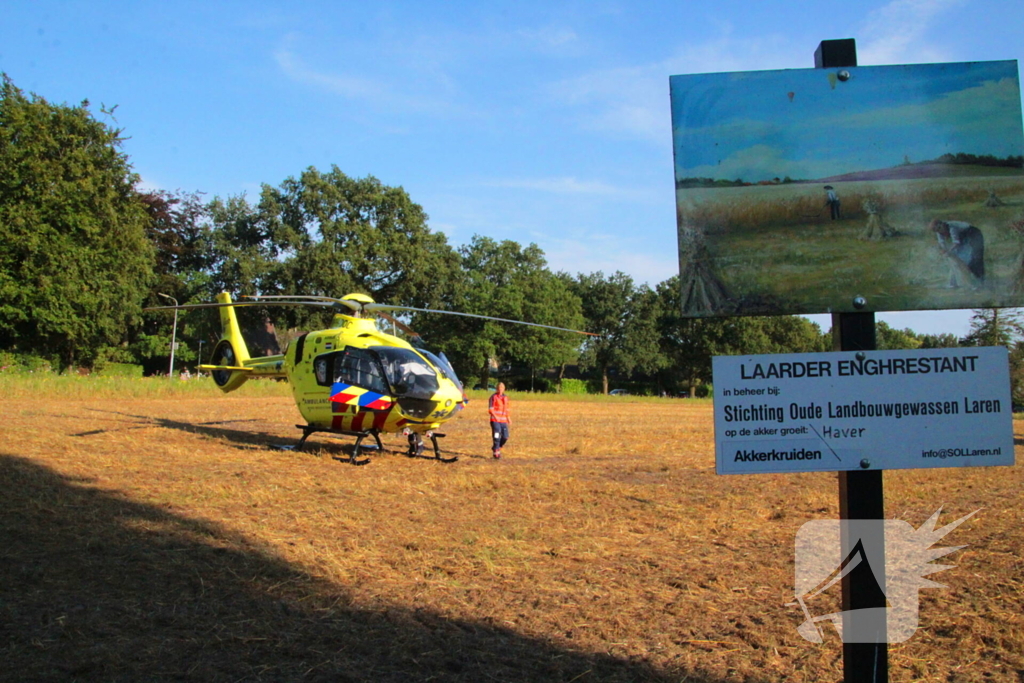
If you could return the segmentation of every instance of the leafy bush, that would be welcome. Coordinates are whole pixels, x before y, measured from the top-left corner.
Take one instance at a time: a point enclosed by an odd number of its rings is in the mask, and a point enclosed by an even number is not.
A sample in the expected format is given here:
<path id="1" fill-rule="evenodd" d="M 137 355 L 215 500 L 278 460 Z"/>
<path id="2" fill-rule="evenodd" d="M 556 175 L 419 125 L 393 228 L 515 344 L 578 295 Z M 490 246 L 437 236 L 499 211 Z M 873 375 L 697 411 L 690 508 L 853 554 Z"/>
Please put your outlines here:
<path id="1" fill-rule="evenodd" d="M 590 393 L 588 390 L 588 383 L 586 380 L 578 379 L 562 379 L 560 385 L 560 393 L 567 394 L 575 394 L 580 395 Z"/>
<path id="2" fill-rule="evenodd" d="M 0 372 L 13 372 L 17 366 L 17 359 L 14 354 L 0 350 Z"/>
<path id="3" fill-rule="evenodd" d="M 117 377 L 140 378 L 143 376 L 143 366 L 129 363 L 121 363 L 109 362 L 96 367 L 96 374 L 106 377 Z"/>
<path id="4" fill-rule="evenodd" d="M 49 360 L 35 355 L 4 351 L 0 351 L 0 372 L 4 373 L 47 372 L 52 372 L 53 368 Z"/>

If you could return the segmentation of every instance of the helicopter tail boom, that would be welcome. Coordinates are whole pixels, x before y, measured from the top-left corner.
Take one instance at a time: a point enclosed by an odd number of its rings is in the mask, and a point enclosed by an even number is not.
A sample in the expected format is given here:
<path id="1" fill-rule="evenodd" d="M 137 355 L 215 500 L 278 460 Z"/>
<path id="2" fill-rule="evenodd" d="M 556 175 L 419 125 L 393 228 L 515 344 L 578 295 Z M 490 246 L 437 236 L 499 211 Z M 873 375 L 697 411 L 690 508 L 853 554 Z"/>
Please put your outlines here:
<path id="1" fill-rule="evenodd" d="M 226 306 L 219 309 L 222 331 L 222 338 L 231 342 L 236 354 L 235 359 L 239 365 L 244 364 L 250 357 L 239 326 L 234 307 Z M 233 303 L 230 294 L 222 291 L 216 298 L 219 303 L 228 304 Z"/>
<path id="2" fill-rule="evenodd" d="M 230 294 L 223 292 L 216 297 L 218 303 L 223 305 L 219 308 L 222 331 L 221 338 L 214 350 L 210 364 L 200 367 L 205 370 L 209 370 L 214 381 L 223 392 L 234 391 L 255 374 L 264 375 L 279 375 L 280 365 L 273 362 L 277 359 L 260 358 L 253 364 L 241 332 L 233 305 L 224 305 L 233 303 Z"/>

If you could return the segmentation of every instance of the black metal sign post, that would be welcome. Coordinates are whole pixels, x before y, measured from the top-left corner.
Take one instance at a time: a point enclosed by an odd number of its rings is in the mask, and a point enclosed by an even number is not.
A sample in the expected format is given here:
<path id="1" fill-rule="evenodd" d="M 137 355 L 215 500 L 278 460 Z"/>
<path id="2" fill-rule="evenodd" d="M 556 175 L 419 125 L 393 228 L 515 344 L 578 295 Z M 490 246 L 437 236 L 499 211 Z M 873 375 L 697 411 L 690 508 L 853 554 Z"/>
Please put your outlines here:
<path id="1" fill-rule="evenodd" d="M 884 517 L 883 470 L 866 470 L 838 472 L 840 519 L 845 520 L 878 520 L 876 542 L 884 543 L 883 529 Z M 844 683 L 886 683 L 888 679 L 888 645 L 883 621 L 880 642 L 858 643 L 843 643 Z M 832 321 L 835 350 L 846 351 L 867 351 L 876 349 L 874 313 L 833 313 Z M 851 572 L 842 579 L 842 608 L 844 612 L 855 610 L 886 607 L 886 600 L 871 583 L 871 572 Z M 856 45 L 853 39 L 822 41 L 815 52 L 815 68 L 837 68 L 857 66 Z M 850 550 L 851 541 L 844 532 L 842 543 L 842 557 L 846 557 Z M 873 566 L 876 576 L 885 577 L 885 567 Z"/>

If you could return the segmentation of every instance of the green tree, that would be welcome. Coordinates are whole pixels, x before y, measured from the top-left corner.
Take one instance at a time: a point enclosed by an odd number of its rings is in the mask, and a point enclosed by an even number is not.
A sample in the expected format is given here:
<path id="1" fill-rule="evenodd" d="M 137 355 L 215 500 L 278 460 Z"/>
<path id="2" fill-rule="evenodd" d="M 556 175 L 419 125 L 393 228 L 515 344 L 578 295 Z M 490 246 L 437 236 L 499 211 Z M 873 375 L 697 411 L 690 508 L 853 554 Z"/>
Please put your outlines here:
<path id="1" fill-rule="evenodd" d="M 819 352 L 830 349 L 830 337 L 822 332 L 816 324 L 800 316 L 768 316 L 686 319 L 681 314 L 681 292 L 677 275 L 657 285 L 662 314 L 659 323 L 663 352 L 668 360 L 665 370 L 661 373 L 663 385 L 668 388 L 685 388 L 693 397 L 698 386 L 712 381 L 712 358 L 717 355 Z"/>
<path id="2" fill-rule="evenodd" d="M 893 328 L 883 321 L 876 321 L 876 346 L 878 350 L 887 350 L 916 349 L 922 346 L 922 339 L 914 332 L 908 328 L 901 330 Z"/>
<path id="3" fill-rule="evenodd" d="M 214 262 L 213 239 L 207 206 L 199 192 L 168 192 L 159 190 L 140 194 L 140 198 L 148 213 L 147 234 L 155 249 L 154 277 L 145 301 L 146 306 L 165 306 L 171 303 L 166 297 L 172 297 L 181 304 L 208 302 L 213 298 L 212 271 Z M 147 373 L 167 371 L 174 316 L 169 312 L 144 312 L 141 324 L 133 327 L 128 334 L 129 344 L 123 359 L 142 364 Z M 176 363 L 179 367 L 197 360 L 201 339 L 211 351 L 220 331 L 216 316 L 207 311 L 182 311 L 178 315 Z"/>
<path id="4" fill-rule="evenodd" d="M 446 292 L 441 309 L 582 330 L 583 324 L 579 298 L 573 294 L 565 280 L 550 272 L 542 250 L 533 243 L 524 248 L 513 240 L 498 241 L 475 235 L 470 244 L 459 248 L 459 268 L 452 287 Z M 576 358 L 581 339 L 571 333 L 472 318 L 423 314 L 416 317 L 415 327 L 449 356 L 461 378 L 476 377 L 485 387 L 489 381 L 492 362 L 523 365 L 532 370 L 560 365 Z"/>
<path id="5" fill-rule="evenodd" d="M 206 299 L 211 300 L 219 292 L 226 291 L 236 296 L 262 294 L 306 294 L 295 291 L 291 283 L 290 259 L 294 258 L 297 238 L 280 225 L 274 216 L 261 208 L 263 203 L 253 207 L 244 195 L 223 199 L 216 197 L 205 207 L 210 225 L 210 263 Z M 297 326 L 296 320 L 311 327 L 327 326 L 330 318 L 313 314 L 306 308 L 286 309 L 278 308 L 246 307 L 238 310 L 237 314 L 244 333 L 266 332 L 268 323 L 273 319 L 284 321 L 284 328 Z M 203 325 L 217 324 L 217 315 L 207 312 L 191 312 L 188 319 L 201 320 Z M 275 348 L 265 345 L 261 348 L 250 347 L 252 353 L 273 352 Z M 264 197 L 270 188 L 263 186 Z"/>
<path id="6" fill-rule="evenodd" d="M 1011 349 L 1024 335 L 1024 324 L 1018 309 L 992 309 L 977 309 L 973 313 L 968 334 L 961 341 L 962 346 L 1005 346 Z"/>
<path id="7" fill-rule="evenodd" d="M 209 279 L 214 260 L 211 228 L 208 218 L 209 212 L 199 192 L 169 192 L 158 190 L 139 194 L 147 212 L 148 218 L 146 233 L 155 250 L 153 291 L 159 291 L 176 297 L 183 303 L 197 297 L 204 297 L 209 294 Z"/>
<path id="8" fill-rule="evenodd" d="M 545 266 L 523 274 L 522 285 L 525 289 L 524 321 L 583 331 L 585 325 L 580 299 L 572 290 L 564 275 L 551 273 Z M 565 365 L 578 359 L 584 338 L 574 333 L 521 326 L 514 328 L 515 343 L 510 353 L 510 360 L 531 369 L 531 378 L 539 371 Z M 532 243 L 529 248 L 537 248 Z"/>
<path id="9" fill-rule="evenodd" d="M 354 180 L 334 166 L 326 174 L 310 166 L 298 178 L 289 177 L 277 187 L 264 184 L 257 204 L 253 205 L 244 197 L 216 198 L 207 206 L 212 227 L 212 290 L 243 294 L 287 294 L 341 297 L 351 293 L 367 293 L 379 302 L 421 307 L 437 307 L 457 281 L 458 257 L 443 234 L 430 231 L 425 211 L 400 187 L 388 187 L 372 176 Z M 271 313 L 281 328 L 314 328 L 329 325 L 332 312 L 308 307 L 263 309 L 254 307 L 239 311 L 243 326 L 261 325 Z"/>
<path id="10" fill-rule="evenodd" d="M 121 131 L 96 120 L 84 101 L 80 106 L 55 105 L 36 95 L 25 95 L 4 73 L 0 87 L 0 244 L 0 346 L 57 358 L 64 367 L 95 362 L 107 347 L 119 342 L 128 326 L 137 319 L 152 274 L 153 250 L 146 236 L 146 212 L 134 188 L 137 178 L 121 148 Z"/>
<path id="11" fill-rule="evenodd" d="M 281 235 L 263 213 L 251 205 L 244 195 L 225 198 L 215 197 L 206 207 L 211 225 L 210 242 L 210 296 L 223 291 L 246 295 L 279 293 L 288 281 L 285 261 L 295 253 L 292 247 L 297 240 L 292 236 Z M 265 185 L 264 194 L 269 190 Z"/>
<path id="12" fill-rule="evenodd" d="M 926 349 L 945 348 L 955 348 L 959 346 L 959 339 L 956 335 L 949 333 L 942 333 L 938 334 L 923 334 L 919 335 L 921 342 L 920 348 Z"/>
<path id="13" fill-rule="evenodd" d="M 609 392 L 609 372 L 613 368 L 627 375 L 637 372 L 653 375 L 666 364 L 667 360 L 660 347 L 658 323 L 660 316 L 661 304 L 655 292 L 645 285 L 636 285 L 628 275 L 618 272 L 606 277 L 601 271 L 593 274 L 579 274 L 573 282 L 574 292 L 582 302 L 587 331 L 601 336 L 586 339 L 580 361 L 582 366 L 596 368 L 601 373 L 603 394 Z"/>
<path id="14" fill-rule="evenodd" d="M 830 335 L 822 333 L 818 325 L 799 315 L 785 315 L 781 316 L 757 316 L 734 319 L 731 328 L 734 335 L 730 342 L 730 351 L 734 354 L 764 354 L 821 352 L 830 350 Z"/>
<path id="15" fill-rule="evenodd" d="M 349 177 L 336 166 L 324 174 L 312 166 L 296 178 L 289 177 L 277 188 L 264 186 L 257 212 L 267 234 L 291 251 L 286 263 L 286 283 L 293 293 L 339 297 L 352 292 L 366 293 L 381 302 L 427 307 L 440 303 L 443 293 L 451 286 L 451 276 L 457 268 L 458 258 L 442 233 L 431 232 L 427 224 L 427 215 L 402 187 L 388 187 L 372 176 L 359 179 Z"/>
<path id="16" fill-rule="evenodd" d="M 1012 400 L 1016 404 L 1024 403 L 1024 324 L 1019 309 L 994 309 L 978 309 L 974 311 L 969 332 L 961 341 L 961 346 L 1005 346 L 1009 351 L 1009 364 Z"/>

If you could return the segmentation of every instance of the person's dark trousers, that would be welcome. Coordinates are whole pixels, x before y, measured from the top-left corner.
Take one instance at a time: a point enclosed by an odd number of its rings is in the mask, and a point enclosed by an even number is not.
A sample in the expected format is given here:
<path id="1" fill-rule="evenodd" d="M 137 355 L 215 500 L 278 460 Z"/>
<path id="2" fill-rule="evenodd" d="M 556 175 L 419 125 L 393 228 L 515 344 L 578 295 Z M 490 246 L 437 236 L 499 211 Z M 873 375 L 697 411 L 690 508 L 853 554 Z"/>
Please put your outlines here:
<path id="1" fill-rule="evenodd" d="M 507 441 L 509 437 L 509 427 L 508 423 L 490 422 L 493 441 L 493 450 L 500 450 Z"/>

